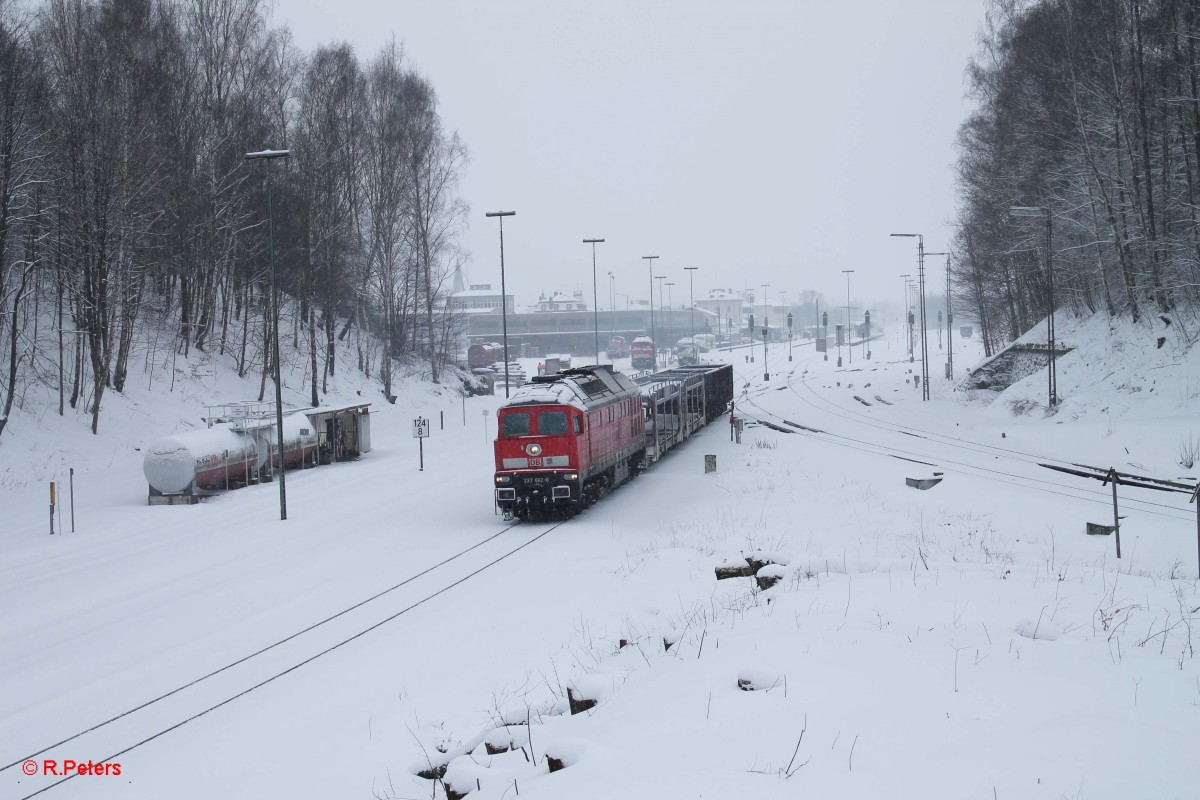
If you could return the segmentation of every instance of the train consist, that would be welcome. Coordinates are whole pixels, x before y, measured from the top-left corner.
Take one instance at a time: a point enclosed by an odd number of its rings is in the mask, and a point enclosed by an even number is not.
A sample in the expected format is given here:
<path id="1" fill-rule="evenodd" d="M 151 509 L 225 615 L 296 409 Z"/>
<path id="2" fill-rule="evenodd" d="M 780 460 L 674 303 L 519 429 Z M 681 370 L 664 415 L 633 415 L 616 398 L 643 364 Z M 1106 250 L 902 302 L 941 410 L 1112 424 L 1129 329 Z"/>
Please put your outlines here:
<path id="1" fill-rule="evenodd" d="M 655 369 L 655 345 L 650 337 L 641 336 L 634 339 L 630 347 L 631 366 L 633 370 Z"/>
<path id="2" fill-rule="evenodd" d="M 280 454 L 276 442 L 276 422 L 273 403 L 230 403 L 209 408 L 206 428 L 179 433 L 159 439 L 148 447 L 144 456 L 143 471 L 149 486 L 149 505 L 189 504 L 218 491 L 271 480 L 280 467 Z M 370 451 L 369 403 L 348 406 L 290 411 L 283 416 L 283 435 L 282 462 L 285 469 L 294 469 L 353 458 Z"/>
<path id="3" fill-rule="evenodd" d="M 733 398 L 733 377 L 731 365 L 698 365 L 649 374 L 633 380 L 608 365 L 592 365 L 536 378 L 521 388 L 498 411 L 498 435 L 495 441 L 495 502 L 507 518 L 536 519 L 555 513 L 571 513 L 591 504 L 728 410 Z"/>

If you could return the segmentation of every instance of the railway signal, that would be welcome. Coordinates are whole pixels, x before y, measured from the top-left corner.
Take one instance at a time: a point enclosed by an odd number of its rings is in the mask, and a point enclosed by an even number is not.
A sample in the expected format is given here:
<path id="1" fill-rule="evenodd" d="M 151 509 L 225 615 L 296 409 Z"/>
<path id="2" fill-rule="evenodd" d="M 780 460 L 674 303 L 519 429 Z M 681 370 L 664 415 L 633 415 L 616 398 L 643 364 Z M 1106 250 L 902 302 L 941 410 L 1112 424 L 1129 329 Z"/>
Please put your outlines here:
<path id="1" fill-rule="evenodd" d="M 788 361 L 792 362 L 792 346 L 793 324 L 793 316 L 790 311 L 787 316 L 788 336 L 789 351 L 788 356 Z"/>
<path id="2" fill-rule="evenodd" d="M 765 316 L 764 318 L 762 332 L 763 342 L 764 364 L 764 382 L 769 381 L 769 371 L 767 365 L 768 328 L 768 322 Z"/>
<path id="3" fill-rule="evenodd" d="M 870 336 L 870 316 L 869 311 L 864 311 L 864 345 L 865 357 L 868 361 L 871 357 L 871 353 L 869 348 Z"/>
<path id="4" fill-rule="evenodd" d="M 822 349 L 824 352 L 824 360 L 828 362 L 828 348 L 827 344 L 828 334 L 828 316 L 827 312 L 822 312 L 822 323 L 824 330 L 824 334 L 822 342 Z"/>

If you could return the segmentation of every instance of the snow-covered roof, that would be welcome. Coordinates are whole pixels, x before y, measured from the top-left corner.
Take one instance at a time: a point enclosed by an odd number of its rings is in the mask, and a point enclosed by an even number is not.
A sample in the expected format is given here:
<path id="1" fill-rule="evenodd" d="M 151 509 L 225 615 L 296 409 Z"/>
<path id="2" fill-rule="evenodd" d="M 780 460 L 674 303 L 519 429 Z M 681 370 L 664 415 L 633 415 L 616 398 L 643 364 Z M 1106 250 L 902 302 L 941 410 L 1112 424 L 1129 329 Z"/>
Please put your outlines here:
<path id="1" fill-rule="evenodd" d="M 611 365 L 595 365 L 565 371 L 553 376 L 539 376 L 515 391 L 504 407 L 528 405 L 562 404 L 572 406 L 586 412 L 592 407 L 624 392 L 638 392 L 637 388 L 624 374 L 614 371 Z"/>

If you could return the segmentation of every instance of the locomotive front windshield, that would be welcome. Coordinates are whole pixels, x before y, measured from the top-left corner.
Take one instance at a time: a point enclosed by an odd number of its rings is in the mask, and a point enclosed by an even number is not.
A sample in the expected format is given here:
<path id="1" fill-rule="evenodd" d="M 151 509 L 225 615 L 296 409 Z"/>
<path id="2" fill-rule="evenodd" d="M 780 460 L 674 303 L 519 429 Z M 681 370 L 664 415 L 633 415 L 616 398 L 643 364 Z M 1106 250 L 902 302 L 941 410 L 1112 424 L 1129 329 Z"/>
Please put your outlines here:
<path id="1" fill-rule="evenodd" d="M 539 434 L 544 435 L 567 434 L 567 417 L 566 412 L 558 411 L 552 412 L 540 412 L 538 415 L 538 430 Z"/>
<path id="2" fill-rule="evenodd" d="M 530 415 L 527 413 L 509 413 L 504 416 L 503 421 L 503 428 L 502 432 L 504 436 L 515 436 L 528 435 L 530 432 Z"/>

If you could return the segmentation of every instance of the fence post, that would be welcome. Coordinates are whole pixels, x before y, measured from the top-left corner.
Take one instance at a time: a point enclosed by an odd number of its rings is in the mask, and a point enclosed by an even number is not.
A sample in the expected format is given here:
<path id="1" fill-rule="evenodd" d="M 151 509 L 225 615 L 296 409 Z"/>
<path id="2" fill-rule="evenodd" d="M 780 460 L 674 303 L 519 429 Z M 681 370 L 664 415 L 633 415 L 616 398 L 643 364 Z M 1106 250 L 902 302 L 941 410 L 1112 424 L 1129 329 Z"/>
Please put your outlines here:
<path id="1" fill-rule="evenodd" d="M 1200 496 L 1200 482 L 1198 482 L 1191 495 L 1189 502 L 1196 504 L 1197 518 L 1197 545 L 1198 567 L 1198 575 L 1200 575 L 1200 502 L 1198 502 L 1198 496 Z"/>

